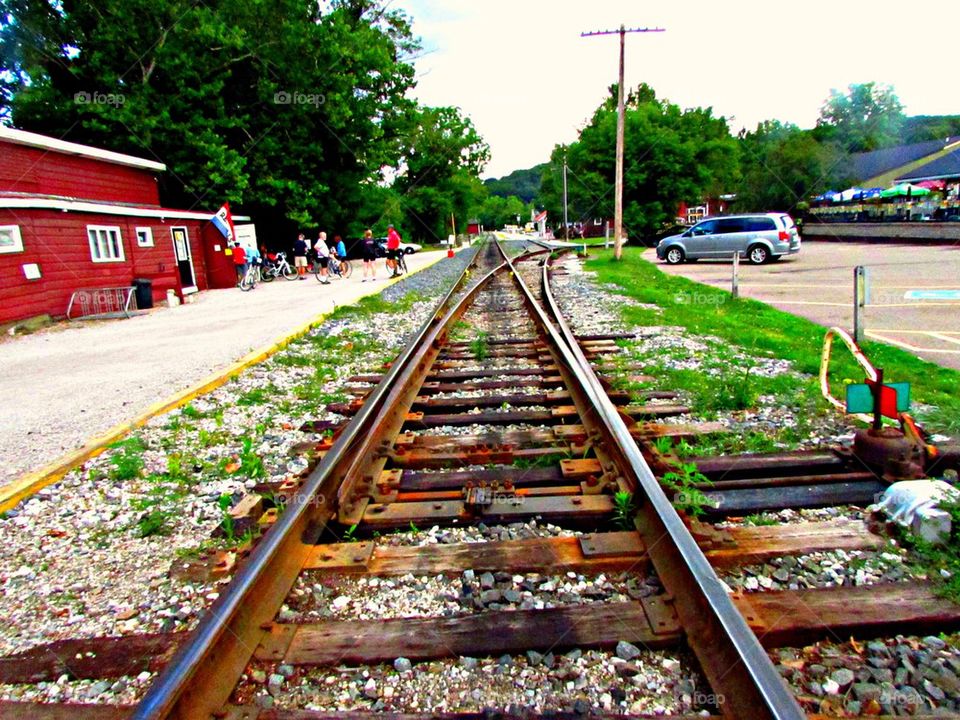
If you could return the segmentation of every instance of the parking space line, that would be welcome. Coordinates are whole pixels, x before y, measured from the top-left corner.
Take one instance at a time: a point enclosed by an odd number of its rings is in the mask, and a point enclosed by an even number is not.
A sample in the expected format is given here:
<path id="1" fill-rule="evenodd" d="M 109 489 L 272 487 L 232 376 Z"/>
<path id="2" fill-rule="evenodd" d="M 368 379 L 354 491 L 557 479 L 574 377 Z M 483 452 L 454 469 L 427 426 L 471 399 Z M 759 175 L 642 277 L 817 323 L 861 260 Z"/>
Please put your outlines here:
<path id="1" fill-rule="evenodd" d="M 934 332 L 932 331 L 928 334 L 940 340 L 954 344 L 960 345 L 960 338 L 950 336 L 944 333 Z"/>
<path id="2" fill-rule="evenodd" d="M 916 353 L 948 354 L 952 355 L 955 354 L 960 355 L 960 350 L 929 348 L 920 347 L 905 342 L 899 341 L 871 330 L 866 330 L 865 334 L 873 339 L 903 348 Z M 930 333 L 923 333 L 927 335 L 933 335 Z M 890 332 L 900 332 L 898 331 L 887 331 Z"/>
<path id="3" fill-rule="evenodd" d="M 960 331 L 942 330 L 911 330 L 889 329 L 875 329 L 870 332 L 883 333 L 905 334 L 922 335 L 927 335 L 939 333 L 943 335 L 960 335 Z"/>
<path id="4" fill-rule="evenodd" d="M 762 300 L 765 302 L 782 305 L 805 305 L 820 306 L 843 307 L 850 307 L 852 303 L 840 303 L 816 301 L 788 300 L 784 300 L 772 298 Z"/>
<path id="5" fill-rule="evenodd" d="M 918 308 L 952 306 L 960 306 L 960 302 L 934 302 L 912 301 L 914 302 L 900 303 L 868 303 L 866 307 L 873 307 L 877 308 L 888 307 L 903 307 Z"/>

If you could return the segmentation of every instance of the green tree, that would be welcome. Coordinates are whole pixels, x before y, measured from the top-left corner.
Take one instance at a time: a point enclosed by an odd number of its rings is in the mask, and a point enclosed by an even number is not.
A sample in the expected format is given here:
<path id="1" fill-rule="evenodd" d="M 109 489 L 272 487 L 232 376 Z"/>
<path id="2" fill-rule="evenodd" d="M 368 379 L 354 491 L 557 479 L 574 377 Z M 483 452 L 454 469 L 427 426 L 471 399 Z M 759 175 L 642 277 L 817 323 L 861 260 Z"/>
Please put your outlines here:
<path id="1" fill-rule="evenodd" d="M 821 108 L 817 126 L 817 137 L 822 141 L 827 140 L 835 142 L 850 153 L 864 152 L 894 145 L 898 142 L 900 130 L 904 119 L 903 107 L 891 86 L 870 82 L 850 85 L 846 93 L 833 90 Z"/>
<path id="2" fill-rule="evenodd" d="M 394 183 L 406 221 L 414 237 L 428 241 L 439 241 L 451 233 L 451 215 L 456 219 L 458 232 L 464 230 L 468 214 L 485 191 L 478 176 L 489 159 L 489 148 L 477 132 L 471 120 L 463 116 L 456 107 L 420 108 L 407 131 L 402 156 L 404 168 Z"/>
<path id="3" fill-rule="evenodd" d="M 782 211 L 793 212 L 812 195 L 822 192 L 832 185 L 845 184 L 846 179 L 838 175 L 845 154 L 833 143 L 818 141 L 813 132 L 776 121 L 764 121 L 752 132 L 741 134 L 741 164 L 742 180 L 737 189 L 736 208 L 743 211 Z"/>
<path id="4" fill-rule="evenodd" d="M 310 0 L 114 0 L 46 2 L 3 0 L 0 51 L 4 70 L 3 102 L 5 114 L 18 127 L 163 161 L 169 166 L 161 187 L 167 203 L 190 207 L 215 207 L 224 199 L 254 216 L 265 235 L 289 233 L 295 225 L 324 224 L 355 217 L 364 204 L 363 193 L 381 178 L 384 167 L 398 166 L 415 103 L 405 95 L 415 82 L 411 58 L 418 48 L 407 17 L 384 0 L 334 0 L 323 7 Z"/>
<path id="5" fill-rule="evenodd" d="M 546 168 L 546 164 L 540 164 L 528 169 L 516 170 L 501 178 L 497 179 L 490 178 L 484 181 L 490 193 L 506 198 L 516 196 L 525 202 L 532 202 L 539 192 L 542 174 Z"/>
<path id="6" fill-rule="evenodd" d="M 529 219 L 531 205 L 515 195 L 504 197 L 492 194 L 488 196 L 471 211 L 471 215 L 475 217 L 487 229 L 493 229 L 502 228 L 505 224 L 516 224 L 518 215 L 522 221 Z"/>
<path id="7" fill-rule="evenodd" d="M 644 84 L 628 95 L 625 117 L 624 194 L 624 229 L 629 237 L 644 237 L 656 232 L 675 217 L 679 203 L 729 191 L 738 179 L 738 148 L 725 119 L 714 116 L 710 108 L 683 109 L 665 100 L 658 100 L 652 88 Z M 569 170 L 568 186 L 571 222 L 599 217 L 612 217 L 614 209 L 614 170 L 616 139 L 616 87 L 600 107 L 574 143 L 566 148 L 556 146 L 542 181 L 541 198 L 553 218 L 562 218 L 562 159 L 566 151 Z"/>

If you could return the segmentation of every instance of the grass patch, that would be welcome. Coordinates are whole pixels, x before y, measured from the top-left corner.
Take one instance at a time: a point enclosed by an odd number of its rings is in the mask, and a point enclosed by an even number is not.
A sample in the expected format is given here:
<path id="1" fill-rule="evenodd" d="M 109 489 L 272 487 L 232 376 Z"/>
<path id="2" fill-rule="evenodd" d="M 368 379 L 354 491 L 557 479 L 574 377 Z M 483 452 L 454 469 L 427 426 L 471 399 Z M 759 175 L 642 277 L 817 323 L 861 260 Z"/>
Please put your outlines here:
<path id="1" fill-rule="evenodd" d="M 252 406 L 264 404 L 272 394 L 272 388 L 268 387 L 257 387 L 243 393 L 237 397 L 236 403 L 240 406 Z"/>
<path id="2" fill-rule="evenodd" d="M 817 394 L 817 379 L 825 327 L 750 299 L 733 299 L 729 292 L 660 272 L 655 265 L 641 258 L 644 248 L 624 247 L 623 262 L 613 261 L 611 251 L 600 251 L 586 263 L 587 270 L 597 271 L 599 282 L 615 284 L 628 296 L 640 302 L 659 306 L 660 312 L 641 307 L 620 306 L 624 321 L 637 325 L 670 325 L 683 327 L 693 335 L 716 337 L 731 344 L 750 349 L 755 355 L 780 358 L 790 361 L 795 370 L 812 376 L 802 384 L 807 397 Z M 884 368 L 890 382 L 911 382 L 913 399 L 936 409 L 916 414 L 930 432 L 960 432 L 960 373 L 918 358 L 903 350 L 879 342 L 867 341 L 861 346 L 875 367 Z M 838 347 L 832 355 L 830 375 L 834 387 L 840 387 L 846 379 L 862 383 L 863 372 L 847 350 Z M 757 379 L 764 394 L 770 392 L 768 383 L 777 379 Z"/>
<path id="3" fill-rule="evenodd" d="M 480 331 L 477 335 L 470 343 L 470 350 L 473 355 L 475 360 L 482 361 L 489 357 L 490 352 L 487 333 Z"/>
<path id="4" fill-rule="evenodd" d="M 111 457 L 112 468 L 108 472 L 108 477 L 114 481 L 127 481 L 139 477 L 144 467 L 144 461 L 142 456 L 146 449 L 143 439 L 137 435 L 109 445 L 110 448 L 117 451 Z"/>

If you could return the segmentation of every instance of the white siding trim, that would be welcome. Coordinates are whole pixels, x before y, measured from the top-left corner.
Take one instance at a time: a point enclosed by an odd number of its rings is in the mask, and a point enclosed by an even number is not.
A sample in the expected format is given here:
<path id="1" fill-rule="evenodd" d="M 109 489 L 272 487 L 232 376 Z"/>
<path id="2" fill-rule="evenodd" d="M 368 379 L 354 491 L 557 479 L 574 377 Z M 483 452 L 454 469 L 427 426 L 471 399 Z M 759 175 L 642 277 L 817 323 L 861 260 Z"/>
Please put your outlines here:
<path id="1" fill-rule="evenodd" d="M 83 212 L 146 218 L 211 220 L 214 212 L 199 212 L 167 209 L 163 208 L 143 208 L 84 201 L 37 198 L 20 198 L 0 197 L 0 209 L 39 209 L 60 210 L 66 212 Z M 233 215 L 233 220 L 250 221 L 250 216 Z"/>
<path id="2" fill-rule="evenodd" d="M 4 140 L 12 143 L 70 154 L 88 157 L 113 163 L 137 168 L 158 171 L 166 171 L 166 164 L 76 143 L 69 142 L 43 135 L 15 129 L 0 125 L 0 140 Z"/>

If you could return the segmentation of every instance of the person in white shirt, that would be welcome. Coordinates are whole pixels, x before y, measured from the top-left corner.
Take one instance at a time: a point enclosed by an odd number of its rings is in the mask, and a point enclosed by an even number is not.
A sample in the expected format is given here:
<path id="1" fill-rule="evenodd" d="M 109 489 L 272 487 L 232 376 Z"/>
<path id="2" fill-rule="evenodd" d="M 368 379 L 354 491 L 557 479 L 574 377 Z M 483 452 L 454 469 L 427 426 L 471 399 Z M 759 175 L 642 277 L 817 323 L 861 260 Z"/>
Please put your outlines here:
<path id="1" fill-rule="evenodd" d="M 320 275 L 319 279 L 322 284 L 329 284 L 329 272 L 330 250 L 326 242 L 327 233 L 321 231 L 314 246 L 320 268 Z"/>

